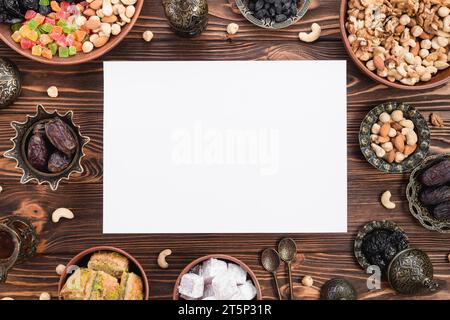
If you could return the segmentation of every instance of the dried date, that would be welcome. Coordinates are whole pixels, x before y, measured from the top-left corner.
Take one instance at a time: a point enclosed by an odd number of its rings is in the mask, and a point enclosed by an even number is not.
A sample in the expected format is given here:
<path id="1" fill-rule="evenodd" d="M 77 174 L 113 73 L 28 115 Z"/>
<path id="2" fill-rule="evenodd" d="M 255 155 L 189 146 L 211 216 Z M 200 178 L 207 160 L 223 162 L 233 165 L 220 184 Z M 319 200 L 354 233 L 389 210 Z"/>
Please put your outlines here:
<path id="1" fill-rule="evenodd" d="M 427 169 L 421 176 L 421 180 L 423 184 L 430 187 L 442 185 L 450 181 L 450 160 L 444 160 L 433 166 Z"/>
<path id="2" fill-rule="evenodd" d="M 420 196 L 420 200 L 423 205 L 428 206 L 433 206 L 441 203 L 446 201 L 450 201 L 450 187 L 445 185 L 443 186 L 432 188 L 426 188 L 421 192 Z"/>
<path id="3" fill-rule="evenodd" d="M 36 133 L 31 136 L 28 143 L 27 156 L 28 160 L 32 166 L 36 169 L 41 170 L 45 170 L 47 165 L 48 154 L 48 150 L 43 135 Z"/>
<path id="4" fill-rule="evenodd" d="M 56 173 L 61 172 L 66 169 L 69 165 L 72 159 L 68 157 L 68 156 L 61 152 L 57 151 L 50 156 L 48 163 L 48 170 L 53 173 Z"/>
<path id="5" fill-rule="evenodd" d="M 446 201 L 448 202 L 444 202 L 434 208 L 433 212 L 433 216 L 437 219 L 442 220 L 446 219 L 450 219 L 450 201 Z"/>
<path id="6" fill-rule="evenodd" d="M 45 129 L 46 135 L 48 139 L 54 147 L 66 155 L 71 156 L 75 152 L 77 147 L 77 143 L 67 124 L 62 121 L 60 118 L 55 118 L 48 121 L 45 125 Z"/>

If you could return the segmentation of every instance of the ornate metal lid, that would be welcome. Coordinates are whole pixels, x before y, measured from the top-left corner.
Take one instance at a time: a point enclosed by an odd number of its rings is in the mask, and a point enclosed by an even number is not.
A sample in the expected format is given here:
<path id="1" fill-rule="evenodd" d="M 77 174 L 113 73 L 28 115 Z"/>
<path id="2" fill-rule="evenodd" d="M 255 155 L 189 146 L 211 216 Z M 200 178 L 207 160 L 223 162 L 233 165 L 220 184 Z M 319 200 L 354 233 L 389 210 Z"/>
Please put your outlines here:
<path id="1" fill-rule="evenodd" d="M 206 0 L 164 0 L 163 5 L 165 9 L 165 14 L 172 29 L 178 34 L 182 36 L 191 37 L 198 35 L 205 30 L 208 22 L 208 5 Z"/>
<path id="2" fill-rule="evenodd" d="M 320 296 L 321 300 L 357 300 L 357 293 L 352 284 L 348 281 L 344 279 L 335 278 L 328 281 L 324 284 L 321 288 Z"/>
<path id="3" fill-rule="evenodd" d="M 9 60 L 4 58 L 0 58 L 0 108 L 7 107 L 15 101 L 19 95 L 21 91 L 21 79 L 19 71 L 17 67 L 14 63 Z"/>

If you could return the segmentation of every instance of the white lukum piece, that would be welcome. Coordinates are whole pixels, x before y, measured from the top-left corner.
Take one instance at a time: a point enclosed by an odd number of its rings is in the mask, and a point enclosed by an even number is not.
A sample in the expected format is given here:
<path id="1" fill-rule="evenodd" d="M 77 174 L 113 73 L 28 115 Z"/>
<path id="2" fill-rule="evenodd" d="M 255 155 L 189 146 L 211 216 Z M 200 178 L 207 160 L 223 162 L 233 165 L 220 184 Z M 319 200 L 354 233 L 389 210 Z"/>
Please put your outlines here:
<path id="1" fill-rule="evenodd" d="M 204 281 L 202 277 L 198 275 L 191 273 L 186 273 L 182 278 L 178 289 L 180 294 L 183 298 L 187 300 L 192 299 L 198 299 L 202 297 L 204 292 Z"/>
<path id="2" fill-rule="evenodd" d="M 201 264 L 193 267 L 189 273 L 185 274 L 182 278 L 183 288 L 179 287 L 180 297 L 187 300 L 250 300 L 255 298 L 256 294 L 256 288 L 253 283 L 252 280 L 248 279 L 248 275 L 246 271 L 238 265 L 230 262 L 230 263 L 217 259 L 210 259 Z M 200 289 L 197 289 L 197 294 L 192 293 L 193 282 L 199 283 L 203 280 L 203 292 L 201 297 L 197 297 Z"/>
<path id="3" fill-rule="evenodd" d="M 222 273 L 226 272 L 228 268 L 226 262 L 218 259 L 213 258 L 203 262 L 202 267 L 201 274 L 206 284 L 207 283 L 211 283 L 214 278 Z"/>

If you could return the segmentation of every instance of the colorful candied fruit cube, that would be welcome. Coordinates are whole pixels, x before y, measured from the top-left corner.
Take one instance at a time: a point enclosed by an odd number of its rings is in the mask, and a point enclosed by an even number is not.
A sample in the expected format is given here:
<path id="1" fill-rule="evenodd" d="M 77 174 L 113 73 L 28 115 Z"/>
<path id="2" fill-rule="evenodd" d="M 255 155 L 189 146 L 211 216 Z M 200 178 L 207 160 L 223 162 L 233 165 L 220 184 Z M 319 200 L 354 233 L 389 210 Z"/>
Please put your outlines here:
<path id="1" fill-rule="evenodd" d="M 55 24 L 58 26 L 62 28 L 62 27 L 67 26 L 67 21 L 65 19 L 61 19 Z"/>
<path id="2" fill-rule="evenodd" d="M 62 10 L 61 9 L 59 3 L 56 1 L 51 1 L 50 4 L 51 8 L 54 12 L 58 12 Z"/>
<path id="3" fill-rule="evenodd" d="M 37 56 L 41 56 L 42 54 L 42 46 L 38 45 L 34 45 L 32 48 L 32 55 Z"/>
<path id="4" fill-rule="evenodd" d="M 47 14 L 47 18 L 51 19 L 56 20 L 56 13 L 54 12 L 50 12 L 52 13 Z"/>
<path id="5" fill-rule="evenodd" d="M 73 45 L 76 49 L 77 52 L 81 52 L 82 50 L 82 42 L 75 41 Z"/>
<path id="6" fill-rule="evenodd" d="M 69 56 L 69 51 L 68 47 L 59 47 L 58 50 L 59 57 L 64 58 L 70 57 Z"/>
<path id="7" fill-rule="evenodd" d="M 75 40 L 75 38 L 73 34 L 68 34 L 66 37 L 65 42 L 67 46 L 72 46 L 74 44 Z"/>
<path id="8" fill-rule="evenodd" d="M 29 39 L 34 42 L 38 40 L 39 36 L 38 32 L 37 32 L 33 30 L 30 31 L 24 34 L 21 33 L 23 37 L 25 37 Z"/>
<path id="9" fill-rule="evenodd" d="M 33 19 L 38 22 L 39 25 L 43 24 L 45 20 L 45 16 L 40 14 L 41 13 L 37 13 L 35 17 Z"/>
<path id="10" fill-rule="evenodd" d="M 52 32 L 54 27 L 53 25 L 48 23 L 44 23 L 44 24 L 39 27 L 41 28 L 39 28 L 41 32 L 47 33 L 47 34 Z"/>
<path id="11" fill-rule="evenodd" d="M 56 20 L 48 17 L 48 15 L 45 19 L 44 24 L 49 24 L 53 26 L 56 24 Z"/>
<path id="12" fill-rule="evenodd" d="M 49 6 L 50 4 L 50 0 L 39 0 L 39 5 L 42 6 Z"/>
<path id="13" fill-rule="evenodd" d="M 14 41 L 17 43 L 19 43 L 21 41 L 22 37 L 22 36 L 19 31 L 14 32 L 11 36 L 11 37 L 13 40 Z"/>
<path id="14" fill-rule="evenodd" d="M 14 32 L 19 31 L 22 25 L 22 23 L 14 23 L 16 24 L 12 24 L 11 27 L 12 32 Z"/>
<path id="15" fill-rule="evenodd" d="M 56 55 L 56 54 L 58 51 L 58 46 L 57 44 L 53 42 L 53 43 L 48 44 L 47 46 L 50 51 L 51 51 L 52 55 Z"/>
<path id="16" fill-rule="evenodd" d="M 69 54 L 69 56 L 73 56 L 76 55 L 77 51 L 77 50 L 75 46 L 71 46 L 68 48 Z"/>
<path id="17" fill-rule="evenodd" d="M 56 13 L 55 19 L 62 19 L 67 20 L 70 16 L 71 15 L 67 12 L 63 11 L 60 11 Z"/>
<path id="18" fill-rule="evenodd" d="M 61 1 L 60 4 L 60 8 L 62 11 L 66 11 L 67 12 L 70 6 L 70 3 L 69 3 L 65 1 Z"/>
<path id="19" fill-rule="evenodd" d="M 87 34 L 85 31 L 81 30 L 78 30 L 74 32 L 75 40 L 81 42 L 84 40 Z"/>
<path id="20" fill-rule="evenodd" d="M 53 58 L 53 54 L 51 50 L 47 48 L 42 48 L 42 57 L 43 57 L 47 59 L 51 59 Z"/>
<path id="21" fill-rule="evenodd" d="M 32 41 L 26 38 L 23 38 L 20 40 L 20 44 L 21 48 L 26 50 L 32 48 L 33 44 Z"/>
<path id="22" fill-rule="evenodd" d="M 39 25 L 38 21 L 33 18 L 31 19 L 27 22 L 28 27 L 32 30 L 38 29 L 37 28 Z"/>
<path id="23" fill-rule="evenodd" d="M 29 20 L 35 17 L 37 13 L 38 12 L 36 12 L 33 10 L 27 10 L 24 17 L 26 19 L 24 20 Z"/>
<path id="24" fill-rule="evenodd" d="M 69 26 L 64 26 L 63 29 L 63 33 L 67 34 L 71 34 L 73 33 L 77 30 L 77 26 L 75 25 L 69 25 L 71 26 L 67 25 Z"/>
<path id="25" fill-rule="evenodd" d="M 50 43 L 53 42 L 53 38 L 52 40 L 51 37 L 47 34 L 42 34 L 39 38 L 39 43 L 40 41 L 41 45 L 45 46 Z"/>

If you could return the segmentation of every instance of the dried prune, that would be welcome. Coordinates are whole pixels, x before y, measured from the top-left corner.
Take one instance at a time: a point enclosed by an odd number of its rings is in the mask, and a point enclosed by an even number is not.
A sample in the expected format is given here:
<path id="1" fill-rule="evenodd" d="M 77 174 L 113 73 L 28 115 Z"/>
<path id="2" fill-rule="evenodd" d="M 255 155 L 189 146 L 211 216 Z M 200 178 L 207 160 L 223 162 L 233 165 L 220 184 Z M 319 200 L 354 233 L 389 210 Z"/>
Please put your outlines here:
<path id="1" fill-rule="evenodd" d="M 48 139 L 54 147 L 65 154 L 70 156 L 75 152 L 77 147 L 77 143 L 74 137 L 67 124 L 63 122 L 60 118 L 55 118 L 48 121 L 45 125 L 45 129 L 46 135 Z"/>
<path id="2" fill-rule="evenodd" d="M 27 158 L 30 163 L 35 169 L 40 170 L 45 170 L 47 166 L 48 150 L 43 135 L 36 133 L 31 136 L 28 143 L 27 152 Z"/>
<path id="3" fill-rule="evenodd" d="M 423 205 L 428 206 L 433 206 L 446 201 L 450 201 L 450 187 L 448 186 L 441 186 L 439 187 L 430 188 L 426 188 L 421 192 L 420 196 L 420 200 Z"/>
<path id="4" fill-rule="evenodd" d="M 421 182 L 427 186 L 437 186 L 442 185 L 450 181 L 450 160 L 444 160 L 436 164 L 424 171 L 424 172 L 421 176 Z"/>
<path id="5" fill-rule="evenodd" d="M 450 219 L 450 201 L 446 201 L 448 202 L 444 202 L 435 207 L 433 211 L 433 216 L 437 219 L 442 220 L 446 219 Z"/>
<path id="6" fill-rule="evenodd" d="M 48 170 L 53 173 L 57 173 L 62 171 L 66 169 L 70 163 L 72 159 L 63 153 L 58 151 L 51 155 L 48 161 Z"/>
<path id="7" fill-rule="evenodd" d="M 402 232 L 385 229 L 375 229 L 366 235 L 363 239 L 361 248 L 364 255 L 370 264 L 379 266 L 382 272 L 386 272 L 388 266 L 393 257 L 399 252 L 409 247 L 409 244 Z"/>

